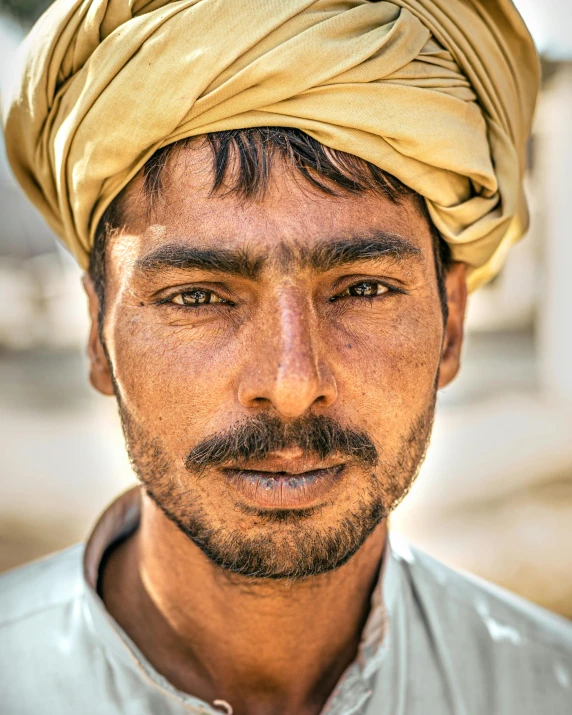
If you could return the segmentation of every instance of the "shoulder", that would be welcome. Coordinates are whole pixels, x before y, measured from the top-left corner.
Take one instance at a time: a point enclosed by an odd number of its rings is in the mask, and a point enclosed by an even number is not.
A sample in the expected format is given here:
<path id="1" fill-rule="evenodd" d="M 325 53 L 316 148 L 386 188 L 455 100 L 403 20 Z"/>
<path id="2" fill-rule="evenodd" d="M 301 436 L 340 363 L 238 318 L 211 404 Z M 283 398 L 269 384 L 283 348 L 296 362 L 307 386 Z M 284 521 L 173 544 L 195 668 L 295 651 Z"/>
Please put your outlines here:
<path id="1" fill-rule="evenodd" d="M 83 546 L 80 545 L 0 575 L 0 692 L 2 696 L 1 713 L 83 713 L 92 712 L 93 688 L 98 682 L 88 677 L 91 671 L 101 667 L 86 624 L 86 589 L 83 577 Z"/>
<path id="2" fill-rule="evenodd" d="M 410 545 L 398 535 L 391 535 L 392 554 L 402 576 L 407 582 L 406 592 L 410 600 L 410 610 L 421 630 L 432 644 L 433 651 L 449 681 L 465 692 L 473 693 L 480 703 L 482 712 L 569 712 L 572 689 L 572 623 L 482 579 L 450 568 Z M 510 703 L 511 709 L 506 710 L 505 703 Z"/>
<path id="3" fill-rule="evenodd" d="M 449 567 L 410 545 L 400 537 L 393 535 L 391 539 L 392 549 L 397 559 L 401 560 L 418 590 L 432 596 L 431 601 L 436 608 L 447 613 L 448 619 L 457 617 L 468 623 L 476 622 L 482 625 L 492 641 L 497 643 L 506 641 L 515 645 L 527 641 L 532 641 L 537 645 L 555 650 L 572 657 L 572 623 L 504 589 L 476 576 Z"/>
<path id="4" fill-rule="evenodd" d="M 446 617 L 447 621 L 454 619 L 472 629 L 478 626 L 478 630 L 485 632 L 493 643 L 505 642 L 515 645 L 531 642 L 538 646 L 558 651 L 572 659 L 572 623 L 504 589 L 473 575 L 452 569 L 409 544 L 400 536 L 395 534 L 390 537 L 393 554 L 408 574 L 415 589 L 430 600 L 432 609 Z"/>
<path id="5" fill-rule="evenodd" d="M 83 587 L 82 568 L 83 545 L 77 545 L 59 553 L 12 570 L 0 575 L 0 632 L 15 628 L 31 619 L 40 618 L 51 611 L 63 608 L 80 595 Z"/>

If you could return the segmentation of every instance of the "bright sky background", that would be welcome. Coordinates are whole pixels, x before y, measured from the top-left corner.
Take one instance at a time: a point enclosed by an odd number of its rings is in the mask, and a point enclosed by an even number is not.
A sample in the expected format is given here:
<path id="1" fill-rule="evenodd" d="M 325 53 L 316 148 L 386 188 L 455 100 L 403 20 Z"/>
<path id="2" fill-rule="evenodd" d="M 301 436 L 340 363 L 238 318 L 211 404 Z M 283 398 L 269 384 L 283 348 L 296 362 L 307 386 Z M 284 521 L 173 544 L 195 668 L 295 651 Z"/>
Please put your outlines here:
<path id="1" fill-rule="evenodd" d="M 530 30 L 540 51 L 551 59 L 572 59 L 572 0 L 514 0 Z"/>

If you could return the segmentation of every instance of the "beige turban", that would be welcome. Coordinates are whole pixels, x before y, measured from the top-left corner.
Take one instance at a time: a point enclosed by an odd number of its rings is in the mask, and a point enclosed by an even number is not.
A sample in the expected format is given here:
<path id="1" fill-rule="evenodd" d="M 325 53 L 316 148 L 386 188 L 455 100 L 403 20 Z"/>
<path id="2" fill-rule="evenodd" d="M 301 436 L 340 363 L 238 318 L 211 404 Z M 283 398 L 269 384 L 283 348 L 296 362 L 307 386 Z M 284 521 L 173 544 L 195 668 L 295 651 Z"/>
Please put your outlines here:
<path id="1" fill-rule="evenodd" d="M 107 206 L 158 148 L 185 137 L 223 130 L 261 126 L 296 126 L 327 146 L 360 156 L 393 175 L 425 197 L 434 224 L 451 246 L 454 258 L 470 265 L 470 288 L 475 288 L 497 272 L 509 247 L 526 231 L 528 219 L 522 188 L 526 143 L 539 82 L 539 63 L 530 35 L 510 0 L 394 0 L 385 3 L 360 0 L 57 0 L 35 26 L 21 50 L 17 68 L 2 99 L 8 157 L 19 182 L 46 219 L 85 268 L 99 219 Z"/>

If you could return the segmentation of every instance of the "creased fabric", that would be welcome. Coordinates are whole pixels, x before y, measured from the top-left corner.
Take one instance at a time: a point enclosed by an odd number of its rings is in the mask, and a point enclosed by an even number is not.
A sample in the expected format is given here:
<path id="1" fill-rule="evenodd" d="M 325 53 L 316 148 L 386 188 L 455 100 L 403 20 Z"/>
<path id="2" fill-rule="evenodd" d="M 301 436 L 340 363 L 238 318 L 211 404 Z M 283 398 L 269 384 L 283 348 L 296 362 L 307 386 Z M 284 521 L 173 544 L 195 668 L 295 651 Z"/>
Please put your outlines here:
<path id="1" fill-rule="evenodd" d="M 531 37 L 510 0 L 394 0 L 388 3 L 357 0 L 57 0 L 35 26 L 22 47 L 9 85 L 2 91 L 3 116 L 8 157 L 19 183 L 85 268 L 98 222 L 107 206 L 157 149 L 178 139 L 221 130 L 259 126 L 297 126 L 326 145 L 366 158 L 424 196 L 434 223 L 451 246 L 454 258 L 470 265 L 470 288 L 475 288 L 497 272 L 509 247 L 524 234 L 529 220 L 522 188 L 526 144 L 539 82 L 539 63 Z"/>
<path id="2" fill-rule="evenodd" d="M 369 611 L 356 656 L 334 688 L 320 715 L 570 715 L 570 686 L 572 682 L 572 624 L 480 579 L 453 571 L 409 545 L 401 536 L 392 533 L 386 544 L 377 583 L 373 588 Z M 0 575 L 0 675 L 1 711 L 3 715 L 221 715 L 221 709 L 173 686 L 152 664 L 109 613 L 98 594 L 105 554 L 140 527 L 140 487 L 127 492 L 105 510 L 84 548 L 82 544 Z M 204 585 L 188 573 L 188 588 L 199 591 Z M 211 613 L 202 614 L 208 631 Z M 299 647 L 308 646 L 306 637 Z"/>

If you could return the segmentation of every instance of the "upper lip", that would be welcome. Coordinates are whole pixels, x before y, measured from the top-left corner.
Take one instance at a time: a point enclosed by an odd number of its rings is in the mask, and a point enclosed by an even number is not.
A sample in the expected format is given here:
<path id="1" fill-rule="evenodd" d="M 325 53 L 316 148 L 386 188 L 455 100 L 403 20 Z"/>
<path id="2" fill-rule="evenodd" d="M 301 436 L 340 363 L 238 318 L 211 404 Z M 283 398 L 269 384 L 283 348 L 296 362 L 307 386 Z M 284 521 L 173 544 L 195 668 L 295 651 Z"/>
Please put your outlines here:
<path id="1" fill-rule="evenodd" d="M 235 471 L 243 471 L 265 473 L 271 474 L 275 473 L 299 475 L 309 472 L 334 468 L 343 465 L 345 460 L 332 458 L 324 460 L 319 460 L 301 457 L 290 457 L 286 455 L 278 456 L 271 455 L 262 460 L 250 460 L 243 463 L 238 463 L 223 465 L 223 469 Z"/>

